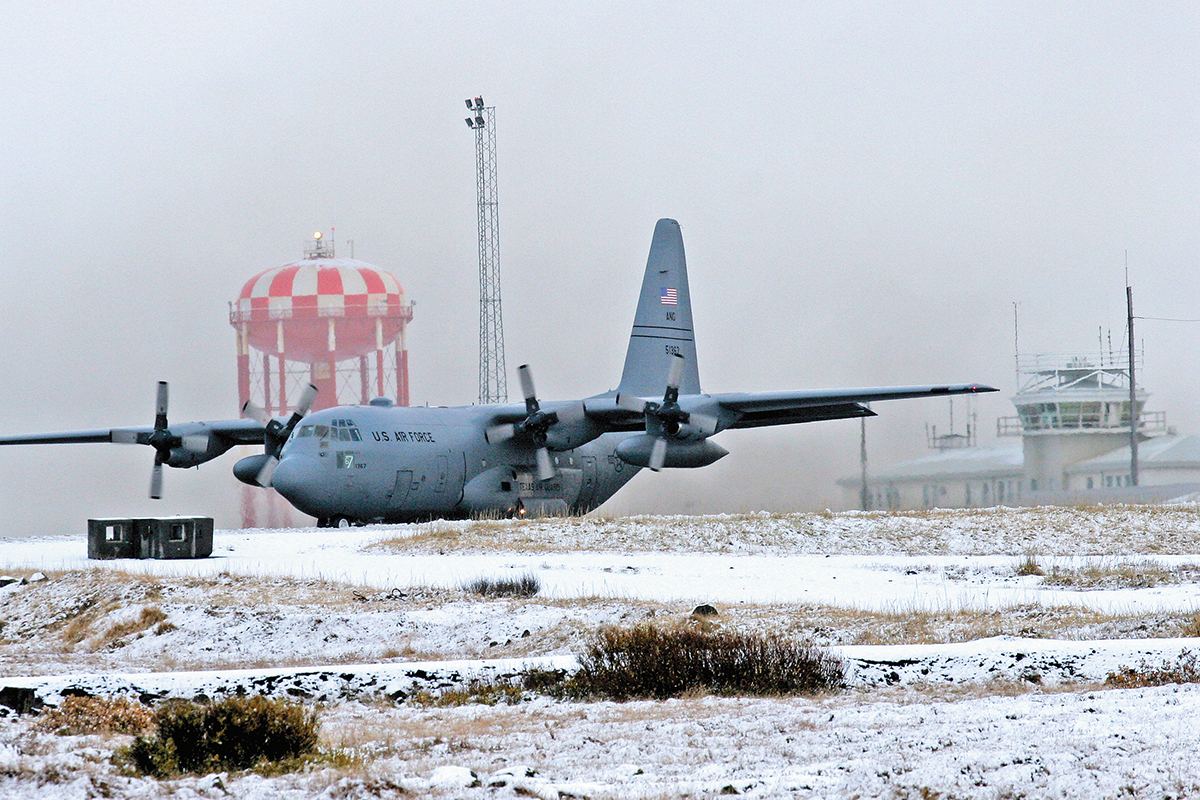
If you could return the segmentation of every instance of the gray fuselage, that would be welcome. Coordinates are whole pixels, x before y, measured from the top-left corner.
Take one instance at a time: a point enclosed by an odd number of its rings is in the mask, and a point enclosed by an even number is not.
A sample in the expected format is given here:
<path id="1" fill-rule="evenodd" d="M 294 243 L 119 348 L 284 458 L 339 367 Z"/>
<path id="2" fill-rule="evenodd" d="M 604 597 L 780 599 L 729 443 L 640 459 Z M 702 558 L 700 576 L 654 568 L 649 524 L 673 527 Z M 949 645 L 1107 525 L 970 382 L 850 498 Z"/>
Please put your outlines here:
<path id="1" fill-rule="evenodd" d="M 293 506 L 327 524 L 342 518 L 360 522 L 404 522 L 424 519 L 522 513 L 587 513 L 608 499 L 640 470 L 616 457 L 615 446 L 629 434 L 611 433 L 573 449 L 552 453 L 557 475 L 547 481 L 537 481 L 529 448 L 510 441 L 489 445 L 483 434 L 491 409 L 485 406 L 454 408 L 357 406 L 328 409 L 308 415 L 286 443 L 272 484 Z"/>

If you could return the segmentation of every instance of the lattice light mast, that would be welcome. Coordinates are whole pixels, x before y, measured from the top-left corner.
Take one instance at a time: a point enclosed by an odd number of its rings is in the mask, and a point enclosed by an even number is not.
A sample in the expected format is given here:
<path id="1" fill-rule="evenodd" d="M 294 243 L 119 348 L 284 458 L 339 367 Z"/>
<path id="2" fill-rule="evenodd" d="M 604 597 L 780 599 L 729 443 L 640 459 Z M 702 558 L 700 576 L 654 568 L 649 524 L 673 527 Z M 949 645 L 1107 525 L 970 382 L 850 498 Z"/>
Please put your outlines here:
<path id="1" fill-rule="evenodd" d="M 505 364 L 500 282 L 497 172 L 494 107 L 485 106 L 482 96 L 464 101 L 472 116 L 466 118 L 467 125 L 475 132 L 476 148 L 478 220 L 478 254 L 480 277 L 479 403 L 502 403 L 508 400 Z"/>

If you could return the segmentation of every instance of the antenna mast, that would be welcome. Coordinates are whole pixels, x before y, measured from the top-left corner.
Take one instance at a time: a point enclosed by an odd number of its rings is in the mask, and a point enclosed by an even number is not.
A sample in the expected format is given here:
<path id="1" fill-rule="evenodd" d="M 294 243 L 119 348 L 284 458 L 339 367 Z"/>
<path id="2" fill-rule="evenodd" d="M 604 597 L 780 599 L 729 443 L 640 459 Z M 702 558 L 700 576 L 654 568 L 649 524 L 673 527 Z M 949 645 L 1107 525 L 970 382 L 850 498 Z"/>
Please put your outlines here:
<path id="1" fill-rule="evenodd" d="M 1137 404 L 1137 397 L 1135 371 L 1135 351 L 1133 303 L 1131 286 L 1127 284 L 1126 289 L 1128 318 L 1127 322 L 1129 335 L 1128 350 L 1128 363 L 1130 418 L 1130 478 L 1132 486 L 1139 486 L 1139 451 L 1138 426 L 1140 414 Z"/>
<path id="2" fill-rule="evenodd" d="M 475 133 L 476 147 L 478 218 L 478 254 L 480 277 L 480 311 L 479 388 L 478 403 L 507 403 L 507 391 L 500 286 L 500 268 L 498 226 L 498 199 L 494 107 L 484 106 L 483 97 L 465 100 L 470 115 L 465 122 Z"/>

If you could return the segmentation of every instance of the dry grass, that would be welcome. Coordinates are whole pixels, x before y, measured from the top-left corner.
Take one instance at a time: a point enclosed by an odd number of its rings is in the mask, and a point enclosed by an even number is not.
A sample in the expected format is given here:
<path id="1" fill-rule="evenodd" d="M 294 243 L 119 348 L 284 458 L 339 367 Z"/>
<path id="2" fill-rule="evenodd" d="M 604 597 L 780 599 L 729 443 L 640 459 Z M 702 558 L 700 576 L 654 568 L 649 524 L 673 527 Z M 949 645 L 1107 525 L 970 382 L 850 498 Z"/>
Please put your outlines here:
<path id="1" fill-rule="evenodd" d="M 867 699 L 899 705 L 925 705 L 932 702 L 953 702 L 968 701 L 988 697 L 1016 697 L 1035 693 L 1041 695 L 1066 694 L 1101 690 L 1106 685 L 1100 681 L 1071 681 L 1054 684 L 1036 683 L 1026 680 L 1001 679 L 984 682 L 943 682 L 871 687 L 848 691 L 842 699 L 849 703 L 860 703 Z"/>
<path id="2" fill-rule="evenodd" d="M 514 705 L 527 698 L 526 692 L 519 686 L 513 683 L 502 681 L 489 681 L 474 679 L 461 686 L 453 687 L 438 691 L 420 690 L 408 698 L 408 702 L 418 706 L 443 708 L 466 705 L 479 705 L 494 706 L 498 704 Z"/>
<path id="3" fill-rule="evenodd" d="M 1053 566 L 1045 576 L 1043 584 L 1073 589 L 1138 589 L 1200 581 L 1200 565 L 1190 563 L 1171 566 L 1152 560 L 1118 561 L 1110 559 L 1088 559 L 1082 566 L 1074 567 Z"/>
<path id="4" fill-rule="evenodd" d="M 1167 611 L 1132 614 L 1110 614 L 1074 606 L 1056 606 L 1028 603 L 983 610 L 976 609 L 932 610 L 910 607 L 878 611 L 817 605 L 739 606 L 728 616 L 727 623 L 756 630 L 775 630 L 793 635 L 806 636 L 824 645 L 867 644 L 931 644 L 972 641 L 1002 635 L 1031 638 L 1065 639 L 1136 638 L 1167 638 L 1186 635 L 1183 630 L 1193 617 Z"/>
<path id="5" fill-rule="evenodd" d="M 1017 567 L 1014 573 L 1019 576 L 1042 576 L 1046 574 L 1040 565 L 1035 555 L 1031 553 L 1027 553 Z"/>
<path id="6" fill-rule="evenodd" d="M 536 595 L 540 590 L 540 582 L 536 575 L 529 573 L 525 573 L 519 576 L 498 578 L 480 577 L 466 582 L 462 587 L 464 591 L 488 597 L 507 597 L 530 598 Z"/>
<path id="7" fill-rule="evenodd" d="M 93 645 L 94 648 L 120 646 L 120 640 L 143 632 L 158 625 L 165 633 L 167 629 L 164 624 L 168 615 L 157 605 L 143 607 L 136 618 L 113 624 L 103 633 Z"/>
<path id="8" fill-rule="evenodd" d="M 935 554 L 988 555 L 1034 551 L 1045 554 L 1134 555 L 1168 553 L 1200 553 L 1200 508 L 1193 506 L 1103 506 L 929 510 L 897 512 L 860 512 L 748 513 L 690 517 L 605 517 L 437 522 L 406 526 L 403 534 L 378 541 L 372 548 L 386 553 L 535 553 L 617 550 L 655 552 L 889 554 Z"/>
<path id="9" fill-rule="evenodd" d="M 691 613 L 692 605 L 610 598 L 530 599 L 481 599 L 458 590 L 406 589 L 402 600 L 385 591 L 319 580 L 212 577 L 165 579 L 135 573 L 91 569 L 53 575 L 50 581 L 31 585 L 0 599 L 0 618 L 6 621 L 0 646 L 0 674 L 47 674 L 129 668 L 128 645 L 138 644 L 138 668 L 158 670 L 222 669 L 490 657 L 529 657 L 577 651 L 599 622 L 631 625 L 646 619 L 683 620 Z M 932 643 L 961 642 L 1002 635 L 1039 638 L 1086 639 L 1200 636 L 1200 613 L 1161 611 L 1107 614 L 1076 607 L 1031 603 L 984 610 L 899 607 L 878 611 L 799 603 L 733 605 L 721 608 L 720 629 L 757 634 L 779 634 L 811 640 L 820 645 Z M 519 627 L 502 635 L 457 633 L 457 616 L 467 625 L 477 614 L 450 615 L 445 636 L 428 637 L 413 628 L 384 641 L 364 633 L 357 639 L 343 636 L 326 651 L 318 647 L 297 655 L 248 647 L 202 652 L 198 635 L 174 627 L 199 609 L 229 623 L 262 619 L 273 625 L 293 615 L 353 622 L 355 614 L 478 607 L 482 603 L 497 621 L 529 611 L 528 635 Z"/>

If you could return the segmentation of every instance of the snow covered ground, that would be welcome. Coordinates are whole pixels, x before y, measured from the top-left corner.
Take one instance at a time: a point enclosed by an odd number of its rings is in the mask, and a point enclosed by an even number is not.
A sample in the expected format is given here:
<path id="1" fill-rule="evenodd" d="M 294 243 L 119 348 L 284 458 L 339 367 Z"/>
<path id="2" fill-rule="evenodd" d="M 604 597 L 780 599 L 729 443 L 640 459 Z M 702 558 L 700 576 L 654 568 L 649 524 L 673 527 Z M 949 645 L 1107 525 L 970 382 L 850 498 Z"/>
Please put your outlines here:
<path id="1" fill-rule="evenodd" d="M 358 766 L 288 776 L 226 775 L 161 782 L 121 775 L 107 759 L 122 737 L 61 737 L 35 730 L 33 715 L 0 720 L 0 796 L 325 796 L 481 796 L 694 797 L 736 792 L 765 797 L 1185 796 L 1200 793 L 1198 686 L 1105 689 L 1104 677 L 1123 666 L 1160 665 L 1200 646 L 1200 515 L 1194 505 L 1152 508 L 994 510 L 896 515 L 862 513 L 444 523 L 337 530 L 218 531 L 212 558 L 196 561 L 88 561 L 83 536 L 0 539 L 0 570 L 19 577 L 42 571 L 48 580 L 0 587 L 0 686 L 23 687 L 51 705 L 71 690 L 145 698 L 265 691 L 325 701 L 323 740 L 361 756 Z M 716 606 L 721 626 L 797 634 L 833 647 L 846 660 L 848 691 L 816 699 L 690 698 L 663 703 L 583 704 L 538 699 L 515 706 L 426 708 L 405 700 L 416 689 L 442 687 L 478 674 L 504 674 L 529 661 L 570 669 L 574 653 L 598 625 L 685 618 L 699 602 Z M 461 590 L 467 580 L 535 575 L 543 588 L 533 600 L 485 599 Z"/>

